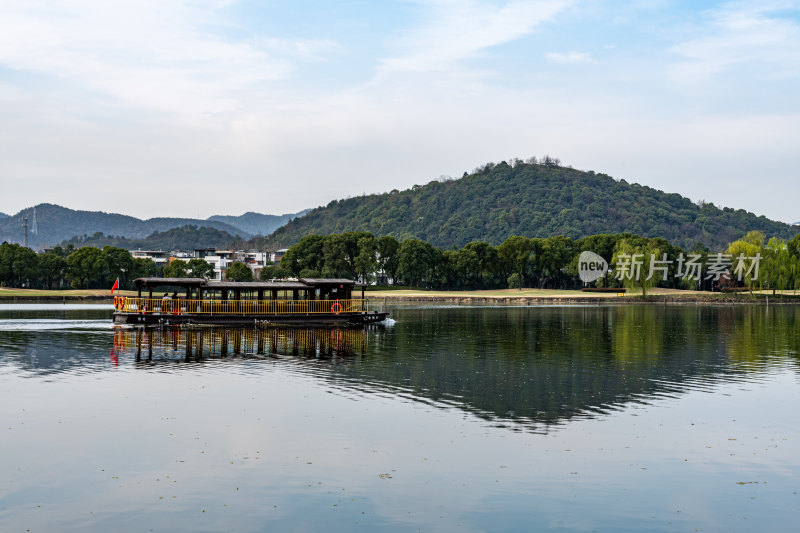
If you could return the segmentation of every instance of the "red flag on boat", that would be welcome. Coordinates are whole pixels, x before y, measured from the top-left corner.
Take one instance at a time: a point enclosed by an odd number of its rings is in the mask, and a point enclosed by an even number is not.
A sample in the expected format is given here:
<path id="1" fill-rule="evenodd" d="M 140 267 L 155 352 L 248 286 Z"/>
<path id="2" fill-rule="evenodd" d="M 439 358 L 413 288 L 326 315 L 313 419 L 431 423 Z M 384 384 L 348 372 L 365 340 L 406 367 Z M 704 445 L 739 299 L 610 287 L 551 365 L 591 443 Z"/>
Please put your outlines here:
<path id="1" fill-rule="evenodd" d="M 118 289 L 119 289 L 119 278 L 117 277 L 115 282 L 111 289 L 111 295 L 113 295 L 114 291 Z"/>

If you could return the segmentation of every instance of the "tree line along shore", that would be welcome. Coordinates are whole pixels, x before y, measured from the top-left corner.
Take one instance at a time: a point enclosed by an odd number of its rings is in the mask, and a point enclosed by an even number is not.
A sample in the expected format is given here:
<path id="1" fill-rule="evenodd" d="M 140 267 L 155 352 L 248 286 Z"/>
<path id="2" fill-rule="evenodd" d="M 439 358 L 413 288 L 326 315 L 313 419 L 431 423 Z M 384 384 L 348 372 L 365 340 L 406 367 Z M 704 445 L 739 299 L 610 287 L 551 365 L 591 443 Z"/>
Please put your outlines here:
<path id="1" fill-rule="evenodd" d="M 792 296 L 800 286 L 800 234 L 787 241 L 752 231 L 722 250 L 711 250 L 699 243 L 689 251 L 660 238 L 645 238 L 628 233 L 595 235 L 575 240 L 562 236 L 543 238 L 511 237 L 496 247 L 481 241 L 468 243 L 462 248 L 441 249 L 421 240 L 411 238 L 399 240 L 389 236 L 377 237 L 368 232 L 345 232 L 331 235 L 308 235 L 289 248 L 279 264 L 269 265 L 260 270 L 260 280 L 294 277 L 343 277 L 383 286 L 392 292 L 380 295 L 389 298 L 413 297 L 395 292 L 399 288 L 433 291 L 465 291 L 499 291 L 515 289 L 521 292 L 502 298 L 521 298 L 525 288 L 556 291 L 570 291 L 569 297 L 603 299 L 617 295 L 616 288 L 646 296 L 654 291 L 672 289 L 671 298 L 722 291 L 745 291 L 750 298 L 765 290 L 774 296 Z M 85 247 L 74 250 L 60 248 L 41 254 L 15 244 L 2 243 L 0 250 L 0 297 L 13 298 L 29 297 L 8 289 L 42 289 L 100 290 L 110 288 L 117 278 L 121 289 L 133 289 L 133 279 L 149 276 L 180 277 L 209 277 L 211 265 L 201 259 L 175 260 L 161 269 L 150 259 L 133 258 L 128 250 L 109 246 L 103 248 Z M 592 287 L 608 290 L 610 294 L 578 295 L 577 289 L 585 288 L 578 275 L 580 254 L 587 251 L 595 253 L 607 263 L 609 271 L 592 283 Z M 244 263 L 233 263 L 225 274 L 230 281 L 251 281 L 253 272 Z M 750 269 L 740 281 L 743 272 L 736 272 L 733 262 L 737 257 L 758 258 L 757 269 Z M 640 257 L 640 276 L 619 276 L 622 262 Z M 724 256 L 730 264 L 727 275 L 707 275 L 702 266 L 708 268 Z M 682 269 L 691 258 L 702 267 L 697 278 L 682 276 Z M 92 294 L 58 291 L 55 297 L 91 298 Z M 553 298 L 557 293 L 543 293 L 525 298 Z M 646 279 L 653 268 L 659 269 L 659 275 Z"/>
<path id="2" fill-rule="evenodd" d="M 614 305 L 643 303 L 666 304 L 720 304 L 724 305 L 753 304 L 779 305 L 800 303 L 800 295 L 790 291 L 779 291 L 775 296 L 771 290 L 756 291 L 752 294 L 745 292 L 715 292 L 663 289 L 654 289 L 644 299 L 639 292 L 626 292 L 592 293 L 573 290 L 539 289 L 509 289 L 489 291 L 482 290 L 468 291 L 446 291 L 390 288 L 377 287 L 368 289 L 367 295 L 372 310 L 385 305 L 420 304 L 493 305 L 555 305 L 564 304 L 587 305 Z M 111 303 L 113 299 L 108 290 L 75 290 L 19 289 L 0 288 L 0 303 Z M 136 296 L 136 290 L 115 291 L 114 296 Z"/>

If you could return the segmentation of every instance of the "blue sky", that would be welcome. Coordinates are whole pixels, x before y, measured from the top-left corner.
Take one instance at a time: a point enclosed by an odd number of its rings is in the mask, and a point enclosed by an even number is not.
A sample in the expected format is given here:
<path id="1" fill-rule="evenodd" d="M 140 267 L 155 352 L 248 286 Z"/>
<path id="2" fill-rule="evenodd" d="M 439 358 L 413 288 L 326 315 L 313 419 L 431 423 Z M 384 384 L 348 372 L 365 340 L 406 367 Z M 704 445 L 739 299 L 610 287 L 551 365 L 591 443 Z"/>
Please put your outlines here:
<path id="1" fill-rule="evenodd" d="M 485 162 L 550 154 L 573 166 L 790 222 L 799 221 L 800 113 L 800 7 L 797 2 L 684 2 L 661 0 L 614 2 L 600 0 L 498 1 L 460 0 L 373 2 L 173 0 L 44 2 L 5 0 L 0 7 L 0 211 L 12 214 L 35 203 L 50 202 L 80 209 L 115 211 L 140 217 L 293 212 L 344 197 L 408 187 L 446 175 L 457 176 Z"/>

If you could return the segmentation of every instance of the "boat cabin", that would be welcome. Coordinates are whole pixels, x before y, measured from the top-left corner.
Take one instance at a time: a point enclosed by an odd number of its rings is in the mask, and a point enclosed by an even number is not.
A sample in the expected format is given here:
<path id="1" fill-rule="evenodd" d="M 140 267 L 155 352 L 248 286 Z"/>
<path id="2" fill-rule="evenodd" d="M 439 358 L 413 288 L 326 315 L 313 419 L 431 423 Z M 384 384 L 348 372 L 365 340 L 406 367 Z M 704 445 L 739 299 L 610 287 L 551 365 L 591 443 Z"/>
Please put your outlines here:
<path id="1" fill-rule="evenodd" d="M 354 323 L 376 322 L 385 319 L 386 313 L 370 313 L 365 295 L 365 285 L 347 279 L 331 278 L 306 278 L 249 282 L 209 281 L 202 278 L 139 278 L 134 281 L 138 293 L 136 297 L 115 297 L 115 323 L 235 323 L 239 324 L 275 321 L 302 323 L 317 321 L 346 321 Z M 353 294 L 360 288 L 360 295 Z"/>
<path id="2" fill-rule="evenodd" d="M 308 301 L 325 300 L 351 300 L 355 288 L 361 288 L 361 299 L 365 298 L 365 286 L 352 280 L 335 278 L 300 278 L 296 280 L 283 280 L 250 282 L 208 281 L 203 278 L 139 278 L 133 281 L 137 287 L 139 299 L 143 297 L 143 292 L 147 291 L 147 298 L 154 298 L 154 289 L 161 287 L 181 289 L 181 297 L 190 300 L 255 300 L 259 301 L 280 300 Z"/>

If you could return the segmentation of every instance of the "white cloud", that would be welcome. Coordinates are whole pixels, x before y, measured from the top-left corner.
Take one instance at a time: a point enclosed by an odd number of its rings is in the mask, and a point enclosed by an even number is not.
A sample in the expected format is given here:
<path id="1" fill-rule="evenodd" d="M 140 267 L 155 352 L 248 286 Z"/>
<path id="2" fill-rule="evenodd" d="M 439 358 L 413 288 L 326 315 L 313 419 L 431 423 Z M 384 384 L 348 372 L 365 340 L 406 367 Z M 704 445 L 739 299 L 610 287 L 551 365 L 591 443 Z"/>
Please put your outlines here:
<path id="1" fill-rule="evenodd" d="M 537 26 L 551 19 L 574 2 L 567 0 L 512 1 L 500 6 L 474 0 L 435 0 L 425 4 L 430 7 L 428 20 L 419 27 L 401 34 L 394 43 L 395 53 L 381 60 L 379 76 L 398 71 L 449 71 L 457 68 L 460 61 L 478 56 L 489 48 L 515 40 L 528 34 Z"/>
<path id="2" fill-rule="evenodd" d="M 800 26 L 794 19 L 781 16 L 784 9 L 796 9 L 795 3 L 732 3 L 706 13 L 707 20 L 704 26 L 695 31 L 704 37 L 692 39 L 672 47 L 670 51 L 684 58 L 671 68 L 672 79 L 679 83 L 689 85 L 707 81 L 720 74 L 745 65 L 750 70 L 747 76 L 754 76 L 783 78 L 800 76 Z"/>
<path id="3" fill-rule="evenodd" d="M 545 54 L 545 57 L 552 62 L 562 64 L 591 64 L 596 62 L 591 56 L 590 54 L 576 51 L 571 51 L 567 53 L 561 53 L 553 52 Z"/>
<path id="4" fill-rule="evenodd" d="M 63 86 L 111 97 L 124 105 L 152 111 L 190 115 L 233 111 L 242 107 L 239 93 L 270 81 L 284 79 L 291 75 L 293 66 L 288 57 L 313 55 L 335 45 L 327 41 L 266 39 L 260 42 L 226 37 L 224 2 L 186 2 L 178 0 L 154 0 L 101 2 L 77 1 L 60 4 L 27 1 L 4 2 L 0 19 L 0 65 L 14 70 L 37 74 L 58 80 Z"/>
<path id="5" fill-rule="evenodd" d="M 349 195 L 403 188 L 446 174 L 456 175 L 487 161 L 549 153 L 581 168 L 605 171 L 618 177 L 787 219 L 797 189 L 792 172 L 799 164 L 793 133 L 800 119 L 787 96 L 766 110 L 744 101 L 707 108 L 721 92 L 689 101 L 663 84 L 662 47 L 640 53 L 621 38 L 615 53 L 602 53 L 603 72 L 593 72 L 591 83 L 565 83 L 564 75 L 581 75 L 543 62 L 588 64 L 597 59 L 579 50 L 601 50 L 589 40 L 548 41 L 550 49 L 532 49 L 522 39 L 555 20 L 576 14 L 567 1 L 529 2 L 501 0 L 435 0 L 420 6 L 423 20 L 392 35 L 392 42 L 359 49 L 356 69 L 349 62 L 351 50 L 327 39 L 279 38 L 260 30 L 258 20 L 237 28 L 219 2 L 145 1 L 133 3 L 72 2 L 65 7 L 8 0 L 0 7 L 0 170 L 5 187 L 0 211 L 11 212 L 44 200 L 76 208 L 115 210 L 139 216 L 237 214 L 245 211 L 290 212 Z M 743 7 L 731 6 L 701 15 L 708 26 L 673 49 L 682 67 L 723 73 L 738 66 L 743 53 L 749 67 L 767 63 L 773 75 L 797 64 L 794 23 L 769 10 L 745 16 Z M 781 188 L 780 199 L 766 193 L 742 200 L 741 189 L 724 185 L 750 178 Z M 308 84 L 302 62 L 329 60 L 333 54 L 339 63 L 319 69 Z M 340 90 L 332 90 L 323 78 L 335 70 Z M 364 64 L 375 66 L 376 76 L 365 84 Z M 769 40 L 772 31 L 783 31 L 784 44 Z M 486 83 L 486 69 L 495 69 L 493 83 Z M 746 34 L 756 46 L 735 43 Z M 610 18 L 603 11 L 591 23 Z M 688 70 L 683 71 L 687 83 L 695 83 Z"/>

